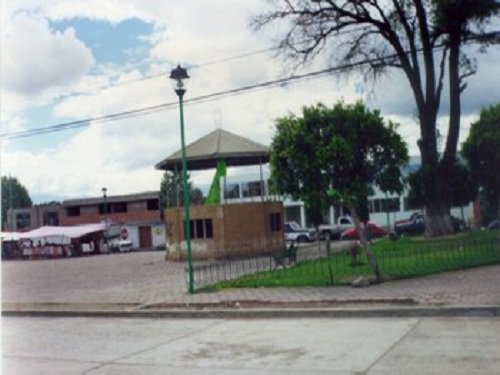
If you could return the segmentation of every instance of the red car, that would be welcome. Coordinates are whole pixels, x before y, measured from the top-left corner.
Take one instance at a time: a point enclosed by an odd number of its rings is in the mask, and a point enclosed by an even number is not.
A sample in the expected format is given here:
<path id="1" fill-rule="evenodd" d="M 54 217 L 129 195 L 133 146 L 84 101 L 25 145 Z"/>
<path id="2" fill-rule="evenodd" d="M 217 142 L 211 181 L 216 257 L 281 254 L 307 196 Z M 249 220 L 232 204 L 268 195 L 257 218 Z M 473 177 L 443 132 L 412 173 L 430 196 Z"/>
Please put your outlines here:
<path id="1" fill-rule="evenodd" d="M 382 237 L 388 234 L 388 231 L 380 227 L 374 223 L 372 222 L 368 222 L 367 227 L 368 231 L 370 234 L 370 238 L 373 238 Z M 341 235 L 341 239 L 344 240 L 359 240 L 359 237 L 357 232 L 355 228 L 349 228 L 344 231 Z"/>

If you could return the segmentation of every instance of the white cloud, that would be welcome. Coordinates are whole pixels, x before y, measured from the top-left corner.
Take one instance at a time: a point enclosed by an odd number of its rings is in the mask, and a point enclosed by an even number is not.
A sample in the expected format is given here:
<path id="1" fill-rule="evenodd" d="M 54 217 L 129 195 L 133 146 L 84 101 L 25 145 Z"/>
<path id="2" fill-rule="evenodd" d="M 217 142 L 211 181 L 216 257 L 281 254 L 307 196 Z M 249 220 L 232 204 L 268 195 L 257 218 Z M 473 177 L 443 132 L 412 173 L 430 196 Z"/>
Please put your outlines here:
<path id="1" fill-rule="evenodd" d="M 95 64 L 91 51 L 80 41 L 76 37 L 73 29 L 69 28 L 62 32 L 56 32 L 49 29 L 48 21 L 40 18 L 31 18 L 25 15 L 20 15 L 11 22 L 7 33 L 2 36 L 2 78 L 3 88 L 21 95 L 32 98 L 37 98 L 48 89 L 60 87 L 69 87 L 77 83 L 89 70 Z"/>
<path id="2" fill-rule="evenodd" d="M 53 107 L 53 123 L 105 115 L 164 103 L 178 101 L 168 82 L 168 70 L 176 63 L 203 64 L 198 68 L 190 70 L 191 79 L 185 99 L 289 75 L 283 62 L 263 53 L 214 65 L 204 63 L 269 47 L 270 39 L 263 33 L 256 33 L 248 27 L 249 16 L 261 2 L 239 2 L 232 0 L 165 1 L 147 0 L 114 0 L 103 2 L 99 0 L 57 1 L 27 0 L 9 3 L 8 36 L 22 42 L 29 47 L 16 54 L 29 60 L 10 68 L 14 74 L 9 87 L 18 91 L 1 94 L 13 105 L 9 116 L 13 129 L 24 126 L 22 109 L 31 102 L 19 94 L 43 94 L 39 100 L 48 100 L 73 90 L 84 94 L 65 97 Z M 162 173 L 153 169 L 154 164 L 180 148 L 178 107 L 170 110 L 114 122 L 94 123 L 64 141 L 40 152 L 16 151 L 2 154 L 2 169 L 20 178 L 34 194 L 53 194 L 73 197 L 99 195 L 101 186 L 107 186 L 111 195 L 158 189 Z M 402 124 L 399 130 L 409 145 L 411 154 L 417 154 L 416 141 L 419 137 L 419 129 L 413 118 L 414 100 L 404 78 L 388 79 L 377 85 L 374 98 L 356 91 L 357 78 L 339 81 L 334 77 L 323 77 L 205 103 L 185 106 L 186 142 L 191 142 L 219 126 L 229 131 L 269 145 L 274 131 L 274 119 L 292 112 L 300 113 L 302 105 L 313 105 L 320 101 L 330 106 L 342 97 L 347 103 L 364 97 L 372 108 L 381 107 L 382 115 Z M 75 36 L 71 28 L 60 34 L 49 30 L 47 20 L 56 20 L 83 17 L 108 21 L 114 23 L 134 17 L 154 23 L 154 33 L 147 38 L 153 44 L 146 62 L 150 63 L 148 74 L 164 73 L 164 77 L 142 80 L 143 74 L 126 66 L 103 65 L 93 61 L 90 52 Z M 210 184 L 213 175 L 209 172 L 192 173 L 196 184 Z M 34 15 L 12 15 L 20 8 L 37 10 Z M 36 69 L 44 69 L 36 81 L 29 75 Z M 306 68 L 312 71 L 323 64 L 323 59 Z M 91 65 L 100 74 L 91 76 L 86 73 Z M 113 83 L 131 82 L 106 89 L 99 89 Z M 441 128 L 445 133 L 446 119 L 441 118 Z M 480 86 L 471 88 L 470 92 L 480 92 Z M 493 63 L 488 66 L 484 70 L 494 69 Z M 60 56 L 61 62 L 52 56 Z"/>
<path id="3" fill-rule="evenodd" d="M 59 0 L 55 1 L 51 0 L 12 0 L 2 2 L 4 17 L 8 19 L 20 13 L 35 14 L 55 20 L 69 19 L 74 18 L 85 18 L 99 20 L 104 20 L 115 23 L 134 17 L 151 20 L 154 16 L 155 12 L 150 12 L 144 9 L 143 3 L 149 1 L 140 2 L 129 0 L 108 0 L 104 1 L 98 0 Z"/>
<path id="4" fill-rule="evenodd" d="M 110 193 L 119 194 L 158 189 L 162 172 L 154 170 L 153 165 L 157 160 L 156 155 L 162 155 L 164 147 L 172 141 L 166 135 L 167 131 L 158 128 L 153 130 L 155 119 L 146 119 L 139 124 L 129 121 L 111 124 L 92 124 L 74 137 L 52 149 L 46 149 L 40 152 L 18 151 L 6 153 L 2 156 L 2 168 L 4 173 L 11 173 L 20 179 L 33 195 L 48 194 L 70 197 L 86 196 L 98 194 L 100 187 L 105 186 L 109 188 Z M 120 128 L 127 128 L 126 132 L 119 132 Z"/>

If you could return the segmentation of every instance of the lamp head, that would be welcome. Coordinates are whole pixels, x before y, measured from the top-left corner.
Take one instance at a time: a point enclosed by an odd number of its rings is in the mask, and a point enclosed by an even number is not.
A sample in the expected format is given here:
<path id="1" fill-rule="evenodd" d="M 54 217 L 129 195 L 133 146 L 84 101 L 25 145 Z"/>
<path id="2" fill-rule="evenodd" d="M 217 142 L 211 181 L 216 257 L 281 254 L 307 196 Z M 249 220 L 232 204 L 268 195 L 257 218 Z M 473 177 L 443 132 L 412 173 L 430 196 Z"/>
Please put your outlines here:
<path id="1" fill-rule="evenodd" d="M 180 98 L 181 97 L 182 97 L 186 91 L 186 80 L 190 78 L 188 74 L 187 75 L 187 70 L 178 65 L 176 68 L 171 71 L 170 75 L 170 79 L 174 80 L 173 81 L 174 90 Z"/>

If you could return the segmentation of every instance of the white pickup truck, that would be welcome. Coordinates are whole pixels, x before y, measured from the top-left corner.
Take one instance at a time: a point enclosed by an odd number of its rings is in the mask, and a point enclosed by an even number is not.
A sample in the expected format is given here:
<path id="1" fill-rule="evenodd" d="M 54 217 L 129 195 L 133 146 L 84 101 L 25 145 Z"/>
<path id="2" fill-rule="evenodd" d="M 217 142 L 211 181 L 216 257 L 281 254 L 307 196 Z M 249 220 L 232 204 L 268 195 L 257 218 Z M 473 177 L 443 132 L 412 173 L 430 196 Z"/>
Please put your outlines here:
<path id="1" fill-rule="evenodd" d="M 285 241 L 309 242 L 315 241 L 317 238 L 317 234 L 315 228 L 302 228 L 298 223 L 294 222 L 285 223 L 284 231 L 285 231 Z"/>
<path id="2" fill-rule="evenodd" d="M 328 235 L 330 239 L 335 240 L 339 239 L 343 231 L 350 228 L 354 227 L 354 222 L 350 216 L 340 216 L 337 220 L 336 224 L 323 224 L 319 226 L 319 234 L 320 238 L 327 238 Z"/>

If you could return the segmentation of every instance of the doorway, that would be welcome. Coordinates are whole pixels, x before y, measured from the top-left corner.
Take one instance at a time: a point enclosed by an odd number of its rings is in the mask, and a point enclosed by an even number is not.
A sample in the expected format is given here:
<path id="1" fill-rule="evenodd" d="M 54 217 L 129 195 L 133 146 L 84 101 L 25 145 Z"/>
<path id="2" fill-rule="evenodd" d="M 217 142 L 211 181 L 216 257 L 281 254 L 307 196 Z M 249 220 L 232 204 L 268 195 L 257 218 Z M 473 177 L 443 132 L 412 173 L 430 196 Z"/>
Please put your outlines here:
<path id="1" fill-rule="evenodd" d="M 152 240 L 151 227 L 149 226 L 141 226 L 143 227 L 139 227 L 139 247 L 142 249 L 148 249 L 152 248 Z"/>

